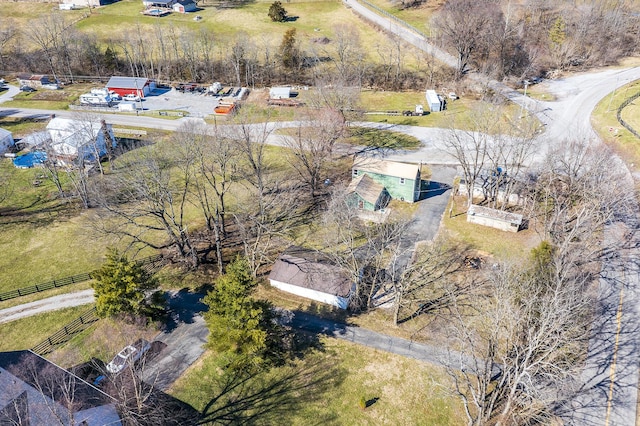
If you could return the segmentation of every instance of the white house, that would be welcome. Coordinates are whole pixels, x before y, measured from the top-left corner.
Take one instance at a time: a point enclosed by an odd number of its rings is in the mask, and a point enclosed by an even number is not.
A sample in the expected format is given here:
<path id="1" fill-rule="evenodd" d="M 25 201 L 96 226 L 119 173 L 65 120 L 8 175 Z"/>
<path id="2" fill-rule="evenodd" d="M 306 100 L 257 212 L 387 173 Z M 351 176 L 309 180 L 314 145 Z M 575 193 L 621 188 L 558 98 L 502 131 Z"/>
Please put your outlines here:
<path id="1" fill-rule="evenodd" d="M 107 153 L 107 138 L 112 148 L 115 148 L 116 142 L 113 132 L 112 126 L 103 121 L 79 120 L 55 117 L 51 120 L 46 127 L 50 137 L 51 143 L 50 147 L 56 157 L 61 160 L 68 160 L 72 161 L 80 157 L 88 161 L 96 161 L 100 159 L 95 156 L 101 157 Z"/>
<path id="2" fill-rule="evenodd" d="M 0 129 L 0 154 L 2 154 L 9 150 L 14 144 L 14 140 L 11 132 L 5 129 L 1 128 Z"/>
<path id="3" fill-rule="evenodd" d="M 355 284 L 334 264 L 324 255 L 315 251 L 299 247 L 292 246 L 279 256 L 274 265 L 269 277 L 271 285 L 283 291 L 313 300 L 335 306 L 342 309 L 347 309 L 350 300 L 355 290 Z"/>

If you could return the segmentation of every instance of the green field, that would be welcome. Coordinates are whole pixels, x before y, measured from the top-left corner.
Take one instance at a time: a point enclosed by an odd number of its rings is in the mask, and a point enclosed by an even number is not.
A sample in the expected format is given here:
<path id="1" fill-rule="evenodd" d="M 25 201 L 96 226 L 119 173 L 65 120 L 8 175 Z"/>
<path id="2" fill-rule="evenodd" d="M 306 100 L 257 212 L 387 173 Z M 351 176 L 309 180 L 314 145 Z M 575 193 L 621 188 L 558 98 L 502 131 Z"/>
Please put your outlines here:
<path id="1" fill-rule="evenodd" d="M 0 351 L 7 351 L 28 349 L 36 345 L 60 329 L 65 325 L 76 319 L 84 312 L 92 306 L 88 305 L 54 311 L 14 321 L 8 323 L 0 324 Z"/>
<path id="2" fill-rule="evenodd" d="M 271 404 L 273 408 L 260 415 L 261 424 L 285 424 L 293 426 L 315 424 L 360 425 L 420 425 L 429 426 L 465 424 L 463 410 L 459 402 L 449 391 L 450 380 L 442 369 L 410 359 L 350 343 L 324 337 L 319 341 L 323 348 L 306 355 L 292 366 L 276 368 L 268 373 L 255 376 L 238 391 L 222 392 L 220 385 L 220 373 L 214 352 L 207 352 L 168 392 L 201 411 L 211 402 L 208 413 L 221 408 L 228 402 L 237 401 L 249 395 L 265 395 L 264 399 L 258 397 L 256 404 Z M 363 396 L 370 406 L 362 410 L 358 404 Z M 242 412 L 235 415 L 247 414 Z"/>

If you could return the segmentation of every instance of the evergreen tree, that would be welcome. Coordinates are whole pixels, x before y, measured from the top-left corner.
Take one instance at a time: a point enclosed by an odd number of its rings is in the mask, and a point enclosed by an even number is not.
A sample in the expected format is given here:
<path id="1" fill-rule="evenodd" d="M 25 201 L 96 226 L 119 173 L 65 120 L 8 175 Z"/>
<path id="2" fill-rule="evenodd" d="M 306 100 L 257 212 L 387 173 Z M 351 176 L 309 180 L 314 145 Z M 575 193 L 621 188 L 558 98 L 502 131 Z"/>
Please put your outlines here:
<path id="1" fill-rule="evenodd" d="M 251 274 L 251 269 L 246 259 L 238 257 L 235 261 L 228 266 L 225 274 L 221 276 L 216 280 L 214 289 L 204 298 L 204 302 L 209 308 L 204 317 L 210 331 L 210 335 L 208 345 L 217 352 L 224 353 L 236 362 L 243 366 L 250 365 L 261 365 L 268 361 L 278 361 L 281 352 L 280 327 L 275 322 L 271 304 L 265 301 L 252 299 L 251 294 L 258 284 Z"/>
<path id="2" fill-rule="evenodd" d="M 157 283 L 153 276 L 144 270 L 137 262 L 129 260 L 126 256 L 121 254 L 115 249 L 109 248 L 107 256 L 107 260 L 99 270 L 92 274 L 95 281 L 92 285 L 95 291 L 97 312 L 100 317 L 110 317 L 122 314 L 130 314 L 140 316 L 152 316 L 162 309 L 162 303 L 158 294 L 154 294 L 149 302 L 146 294 L 157 287 Z"/>
<path id="3" fill-rule="evenodd" d="M 284 67 L 289 68 L 295 68 L 299 63 L 299 53 L 296 44 L 296 28 L 291 28 L 284 34 L 280 49 L 281 56 Z"/>
<path id="4" fill-rule="evenodd" d="M 282 22 L 286 21 L 287 17 L 287 11 L 283 7 L 280 1 L 275 1 L 277 2 L 272 3 L 269 9 L 268 14 L 272 21 L 277 22 Z"/>

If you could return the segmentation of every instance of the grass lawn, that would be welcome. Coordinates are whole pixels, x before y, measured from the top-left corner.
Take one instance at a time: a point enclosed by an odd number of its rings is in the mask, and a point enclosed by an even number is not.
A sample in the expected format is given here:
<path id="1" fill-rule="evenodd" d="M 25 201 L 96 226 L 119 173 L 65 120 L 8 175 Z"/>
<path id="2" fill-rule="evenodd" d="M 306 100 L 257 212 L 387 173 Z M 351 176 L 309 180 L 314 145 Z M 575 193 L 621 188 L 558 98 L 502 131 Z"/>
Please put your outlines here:
<path id="1" fill-rule="evenodd" d="M 24 117 L 18 117 L 4 116 L 0 118 L 0 127 L 12 132 L 14 139 L 20 139 L 32 133 L 44 130 L 48 122 L 48 118 L 43 120 Z"/>
<path id="2" fill-rule="evenodd" d="M 193 32 L 197 38 L 199 32 L 213 38 L 214 50 L 221 53 L 226 50 L 228 44 L 225 40 L 237 40 L 238 34 L 246 34 L 253 40 L 259 50 L 267 46 L 274 49 L 279 46 L 284 34 L 288 29 L 293 28 L 297 30 L 296 38 L 305 49 L 309 46 L 317 48 L 315 40 L 325 37 L 333 40 L 336 26 L 341 25 L 357 29 L 361 41 L 367 41 L 368 45 L 383 45 L 387 42 L 384 34 L 367 24 L 338 1 L 315 0 L 286 2 L 284 6 L 290 16 L 297 19 L 284 23 L 272 22 L 268 16 L 268 9 L 273 1 L 259 1 L 247 3 L 241 7 L 233 8 L 218 8 L 214 6 L 204 6 L 196 13 L 203 18 L 197 22 L 193 21 L 194 14 L 183 14 L 175 13 L 162 17 L 142 16 L 143 6 L 138 0 L 124 0 L 100 8 L 92 9 L 90 16 L 78 22 L 75 26 L 81 31 L 95 34 L 106 45 L 114 34 L 127 34 L 130 39 L 140 39 L 144 43 L 154 42 L 160 37 L 167 38 L 176 36 L 178 40 L 188 31 Z M 370 53 L 371 58 L 375 60 L 376 54 Z"/>
<path id="3" fill-rule="evenodd" d="M 14 321 L 8 323 L 0 324 L 0 351 L 21 350 L 31 348 L 45 339 L 60 329 L 64 326 L 77 318 L 88 309 L 90 309 L 90 305 L 76 307 L 58 310 Z"/>
<path id="4" fill-rule="evenodd" d="M 640 140 L 636 137 L 619 123 L 616 118 L 617 108 L 627 99 L 640 91 L 640 82 L 633 82 L 624 86 L 602 99 L 595 109 L 591 117 L 591 123 L 602 139 L 615 151 L 622 157 L 633 172 L 640 164 Z M 640 119 L 637 118 L 640 114 L 640 98 L 623 109 L 621 117 L 640 132 Z"/>
<path id="5" fill-rule="evenodd" d="M 92 211 L 78 211 L 59 198 L 53 183 L 45 179 L 37 178 L 43 182 L 38 186 L 34 186 L 33 181 L 43 172 L 39 169 L 16 169 L 9 159 L 0 159 L 0 172 L 9 184 L 9 195 L 0 208 L 0 251 L 4 254 L 0 258 L 0 291 L 5 291 L 84 272 L 92 270 L 100 265 L 107 245 L 116 241 L 95 235 L 92 223 L 95 218 Z"/>
<path id="6" fill-rule="evenodd" d="M 67 110 L 70 104 L 75 102 L 81 94 L 88 92 L 91 88 L 100 86 L 100 83 L 78 83 L 74 84 L 65 85 L 63 89 L 57 90 L 40 89 L 32 93 L 21 92 L 10 101 L 3 103 L 3 107 L 25 108 L 38 109 L 63 110 Z"/>
<path id="7" fill-rule="evenodd" d="M 473 248 L 481 252 L 503 258 L 516 258 L 526 254 L 540 242 L 539 236 L 534 229 L 527 229 L 514 233 L 504 231 L 467 222 L 466 209 L 466 197 L 458 196 L 453 198 L 454 205 L 452 217 L 448 215 L 450 204 L 448 206 L 443 219 L 443 227 L 452 237 L 468 244 Z"/>
<path id="8" fill-rule="evenodd" d="M 152 342 L 159 331 L 152 326 L 148 327 L 140 326 L 110 319 L 101 319 L 91 327 L 77 335 L 72 339 L 49 355 L 47 357 L 63 367 L 67 368 L 89 360 L 93 357 L 109 362 L 123 347 L 132 343 L 138 339 L 143 338 Z"/>
<path id="9" fill-rule="evenodd" d="M 421 5 L 404 9 L 398 7 L 399 1 L 395 2 L 388 0 L 367 0 L 368 2 L 390 14 L 406 22 L 421 32 L 428 37 L 430 36 L 430 22 L 433 15 L 443 4 L 444 0 L 429 1 L 425 2 Z"/>
<path id="10" fill-rule="evenodd" d="M 322 337 L 320 343 L 324 349 L 312 351 L 292 366 L 276 368 L 267 375 L 254 377 L 245 388 L 257 393 L 274 383 L 283 382 L 283 392 L 264 403 L 276 402 L 273 410 L 260 417 L 267 424 L 307 425 L 312 424 L 376 425 L 464 425 L 463 411 L 459 401 L 449 394 L 450 380 L 442 369 L 424 363 L 338 340 Z M 214 352 L 207 352 L 168 392 L 174 396 L 190 404 L 200 411 L 215 397 L 220 395 L 220 388 L 216 382 L 220 375 Z M 218 408 L 223 401 L 241 399 L 243 393 L 223 395 L 211 408 Z M 368 401 L 369 405 L 364 411 L 358 406 L 361 396 Z"/>

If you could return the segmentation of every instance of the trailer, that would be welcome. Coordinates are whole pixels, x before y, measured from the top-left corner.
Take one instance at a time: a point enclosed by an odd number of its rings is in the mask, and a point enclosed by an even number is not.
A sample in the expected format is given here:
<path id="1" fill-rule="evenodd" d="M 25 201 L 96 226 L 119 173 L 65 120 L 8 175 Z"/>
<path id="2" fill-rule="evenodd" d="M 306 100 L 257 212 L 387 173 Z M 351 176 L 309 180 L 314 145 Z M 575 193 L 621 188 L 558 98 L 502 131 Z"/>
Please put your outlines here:
<path id="1" fill-rule="evenodd" d="M 102 94 L 86 93 L 88 94 L 81 94 L 79 100 L 81 105 L 94 106 L 106 106 L 110 107 L 112 105 L 113 101 L 109 94 L 104 95 Z"/>

